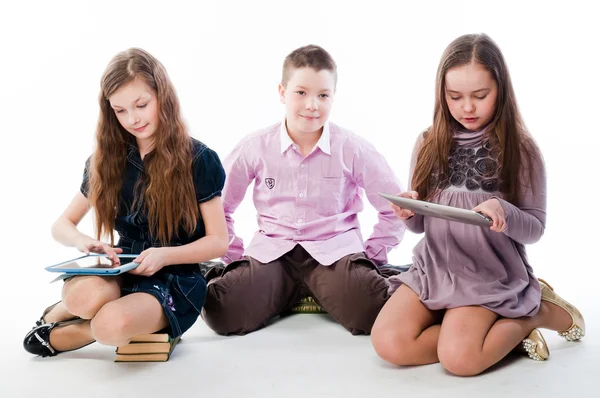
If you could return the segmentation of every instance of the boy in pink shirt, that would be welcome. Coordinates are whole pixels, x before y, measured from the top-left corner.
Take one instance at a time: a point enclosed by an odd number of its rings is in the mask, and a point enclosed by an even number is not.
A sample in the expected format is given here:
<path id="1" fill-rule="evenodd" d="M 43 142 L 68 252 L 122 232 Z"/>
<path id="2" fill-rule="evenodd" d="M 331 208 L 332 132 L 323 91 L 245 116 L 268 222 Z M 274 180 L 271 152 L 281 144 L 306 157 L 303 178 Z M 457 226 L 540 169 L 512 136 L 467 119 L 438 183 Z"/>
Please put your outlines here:
<path id="1" fill-rule="evenodd" d="M 286 311 L 302 298 L 311 296 L 338 322 L 354 334 L 369 334 L 376 317 L 388 297 L 388 283 L 378 267 L 387 264 L 387 252 L 398 245 L 405 231 L 404 223 L 395 217 L 391 208 L 377 192 L 396 193 L 402 191 L 399 182 L 381 154 L 364 139 L 328 121 L 334 97 L 337 77 L 335 62 L 324 49 L 310 44 L 294 51 L 285 58 L 279 93 L 286 110 L 284 121 L 249 135 L 240 142 L 224 162 L 226 181 L 222 196 L 230 239 L 229 249 L 223 259 L 227 266 L 221 274 L 215 268 L 208 273 L 209 285 L 203 315 L 207 324 L 219 334 L 245 334 L 265 326 L 269 320 Z M 241 239 L 235 235 L 232 215 L 243 199 L 247 188 L 254 181 L 253 198 L 258 215 L 258 230 L 249 246 L 245 250 Z M 363 241 L 357 215 L 363 208 L 361 188 L 365 191 L 367 199 L 377 210 L 379 220 L 368 240 Z"/>

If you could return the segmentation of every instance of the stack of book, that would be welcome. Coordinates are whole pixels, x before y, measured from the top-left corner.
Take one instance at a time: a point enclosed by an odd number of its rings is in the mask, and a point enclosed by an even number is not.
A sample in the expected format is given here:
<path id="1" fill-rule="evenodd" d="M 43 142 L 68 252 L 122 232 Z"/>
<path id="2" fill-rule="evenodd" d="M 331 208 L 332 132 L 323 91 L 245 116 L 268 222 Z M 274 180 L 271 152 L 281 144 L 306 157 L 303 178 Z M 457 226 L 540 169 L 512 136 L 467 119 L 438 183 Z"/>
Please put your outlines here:
<path id="1" fill-rule="evenodd" d="M 309 296 L 301 300 L 292 307 L 290 311 L 292 313 L 327 313 L 320 305 L 315 302 L 313 298 Z"/>
<path id="2" fill-rule="evenodd" d="M 157 333 L 153 334 L 146 334 L 133 337 L 130 343 L 124 346 L 116 348 L 116 357 L 115 362 L 163 362 L 168 360 L 174 348 L 180 340 L 180 337 L 172 338 L 167 333 Z"/>

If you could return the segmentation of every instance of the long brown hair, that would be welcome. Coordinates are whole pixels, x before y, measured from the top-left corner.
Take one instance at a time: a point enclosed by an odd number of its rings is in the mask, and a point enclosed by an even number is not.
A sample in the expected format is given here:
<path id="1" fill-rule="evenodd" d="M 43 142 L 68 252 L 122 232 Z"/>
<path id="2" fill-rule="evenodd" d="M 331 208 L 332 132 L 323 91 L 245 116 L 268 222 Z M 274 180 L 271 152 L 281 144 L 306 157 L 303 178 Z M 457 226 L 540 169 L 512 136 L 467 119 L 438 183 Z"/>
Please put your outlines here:
<path id="1" fill-rule="evenodd" d="M 533 168 L 532 159 L 542 159 L 539 151 L 526 129 L 518 108 L 509 72 L 500 49 L 492 39 L 485 34 L 470 34 L 461 36 L 452 42 L 443 53 L 437 72 L 434 114 L 433 124 L 425 134 L 423 144 L 419 152 L 411 183 L 414 190 L 418 192 L 420 198 L 429 199 L 439 192 L 432 175 L 438 173 L 445 176 L 449 176 L 448 157 L 453 143 L 453 133 L 460 125 L 450 114 L 445 94 L 445 77 L 450 69 L 476 62 L 485 67 L 497 83 L 498 89 L 494 115 L 486 131 L 490 144 L 500 149 L 499 159 L 501 164 L 500 177 L 502 183 L 500 189 L 508 201 L 515 204 L 522 189 L 519 178 L 522 166 L 527 168 L 531 177 Z"/>
<path id="2" fill-rule="evenodd" d="M 144 160 L 145 174 L 143 184 L 145 191 L 136 189 L 134 204 L 141 200 L 147 213 L 151 233 L 162 243 L 166 244 L 183 229 L 191 234 L 196 228 L 198 210 L 192 176 L 192 141 L 188 134 L 180 113 L 180 104 L 173 86 L 162 64 L 146 51 L 133 48 L 116 55 L 110 62 L 101 78 L 101 91 L 99 97 L 100 112 L 96 134 L 96 149 L 92 156 L 90 178 L 90 201 L 95 210 L 97 237 L 106 236 L 114 243 L 114 228 L 121 194 L 123 175 L 126 164 L 128 142 L 135 145 L 135 138 L 122 127 L 109 103 L 109 97 L 121 88 L 131 83 L 136 79 L 141 79 L 155 92 L 158 103 L 159 121 L 157 130 L 153 136 L 153 150 Z M 137 197 L 143 193 L 143 198 Z"/>

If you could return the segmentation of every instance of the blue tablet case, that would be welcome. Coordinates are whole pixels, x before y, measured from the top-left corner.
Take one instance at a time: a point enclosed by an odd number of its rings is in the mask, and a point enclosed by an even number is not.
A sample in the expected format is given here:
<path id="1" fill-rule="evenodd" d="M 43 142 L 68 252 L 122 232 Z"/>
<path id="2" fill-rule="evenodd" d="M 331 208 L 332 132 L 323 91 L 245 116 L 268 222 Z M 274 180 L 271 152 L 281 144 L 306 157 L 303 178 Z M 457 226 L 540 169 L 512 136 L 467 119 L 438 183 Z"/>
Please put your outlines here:
<path id="1" fill-rule="evenodd" d="M 59 272 L 70 276 L 79 275 L 102 275 L 109 276 L 124 273 L 136 268 L 140 264 L 131 262 L 122 263 L 118 266 L 113 268 L 103 267 L 96 268 L 90 267 L 60 268 L 57 267 L 89 257 L 108 257 L 104 254 L 89 254 L 46 267 L 44 268 L 50 272 Z M 135 259 L 139 254 L 123 254 L 118 256 L 120 259 Z"/>

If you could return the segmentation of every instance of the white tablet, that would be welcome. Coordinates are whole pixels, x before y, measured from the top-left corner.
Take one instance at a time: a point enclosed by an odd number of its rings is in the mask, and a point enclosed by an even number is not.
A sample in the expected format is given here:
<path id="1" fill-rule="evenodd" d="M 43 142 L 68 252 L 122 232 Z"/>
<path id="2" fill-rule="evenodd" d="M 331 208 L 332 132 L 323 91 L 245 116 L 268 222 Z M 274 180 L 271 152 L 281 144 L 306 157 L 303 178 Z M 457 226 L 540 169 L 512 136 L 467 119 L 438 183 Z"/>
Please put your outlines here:
<path id="1" fill-rule="evenodd" d="M 122 254 L 117 256 L 121 259 L 121 265 L 115 266 L 106 254 L 90 254 L 56 264 L 44 268 L 50 272 L 58 272 L 73 275 L 117 275 L 131 270 L 137 267 L 139 264 L 130 261 L 135 258 L 139 255 L 137 254 Z"/>
<path id="2" fill-rule="evenodd" d="M 398 206 L 412 211 L 417 214 L 439 218 L 485 227 L 490 227 L 493 221 L 488 217 L 481 213 L 470 210 L 418 200 L 381 193 L 379 195 Z"/>

